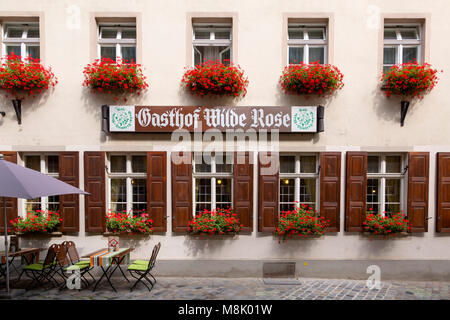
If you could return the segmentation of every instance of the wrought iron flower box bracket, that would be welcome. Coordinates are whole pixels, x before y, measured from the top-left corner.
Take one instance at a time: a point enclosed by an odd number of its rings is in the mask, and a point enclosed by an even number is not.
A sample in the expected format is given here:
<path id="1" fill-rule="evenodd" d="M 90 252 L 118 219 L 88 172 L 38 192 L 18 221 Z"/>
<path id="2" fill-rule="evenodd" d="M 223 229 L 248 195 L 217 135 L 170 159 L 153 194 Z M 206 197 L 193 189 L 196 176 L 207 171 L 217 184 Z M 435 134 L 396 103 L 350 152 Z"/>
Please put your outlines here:
<path id="1" fill-rule="evenodd" d="M 15 99 L 13 100 L 12 101 L 13 105 L 17 118 L 19 126 L 22 122 L 21 119 L 21 100 L 19 99 Z"/>
<path id="2" fill-rule="evenodd" d="M 406 115 L 407 114 L 410 103 L 409 101 L 401 101 L 401 126 L 403 126 Z"/>

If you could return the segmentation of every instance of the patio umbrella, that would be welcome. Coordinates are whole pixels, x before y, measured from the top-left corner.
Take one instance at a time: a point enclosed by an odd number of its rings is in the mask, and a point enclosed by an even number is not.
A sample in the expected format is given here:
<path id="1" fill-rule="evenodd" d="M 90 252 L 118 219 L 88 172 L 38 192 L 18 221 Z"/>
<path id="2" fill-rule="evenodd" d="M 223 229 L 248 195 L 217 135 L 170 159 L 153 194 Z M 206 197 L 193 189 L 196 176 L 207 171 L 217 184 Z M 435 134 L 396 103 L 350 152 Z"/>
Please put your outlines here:
<path id="1" fill-rule="evenodd" d="M 31 199 L 44 196 L 62 195 L 69 194 L 90 194 L 86 192 L 50 176 L 13 163 L 5 160 L 2 154 L 0 154 L 0 197 L 3 197 L 4 224 L 6 271 L 6 281 L 7 293 L 9 296 L 9 274 L 8 251 L 7 225 L 6 204 L 6 197 L 17 198 Z"/>

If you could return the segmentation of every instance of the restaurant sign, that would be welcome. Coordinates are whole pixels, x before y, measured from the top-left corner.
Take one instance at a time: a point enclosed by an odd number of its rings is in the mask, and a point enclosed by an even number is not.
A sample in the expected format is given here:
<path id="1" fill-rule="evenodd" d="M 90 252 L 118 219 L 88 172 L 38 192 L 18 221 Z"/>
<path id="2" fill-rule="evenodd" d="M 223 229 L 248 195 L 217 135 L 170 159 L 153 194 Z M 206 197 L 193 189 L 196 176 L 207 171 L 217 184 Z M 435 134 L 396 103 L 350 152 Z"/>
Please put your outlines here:
<path id="1" fill-rule="evenodd" d="M 241 107 L 219 106 L 212 107 L 196 106 L 176 106 L 172 107 L 162 106 L 103 106 L 103 118 L 104 122 L 103 129 L 110 132 L 172 132 L 178 129 L 183 129 L 191 132 L 198 131 L 203 132 L 210 129 L 216 129 L 222 132 L 240 129 L 245 131 L 252 129 L 256 131 L 263 130 L 278 130 L 285 133 L 293 132 L 306 133 L 323 132 L 323 107 L 319 106 L 260 107 Z"/>

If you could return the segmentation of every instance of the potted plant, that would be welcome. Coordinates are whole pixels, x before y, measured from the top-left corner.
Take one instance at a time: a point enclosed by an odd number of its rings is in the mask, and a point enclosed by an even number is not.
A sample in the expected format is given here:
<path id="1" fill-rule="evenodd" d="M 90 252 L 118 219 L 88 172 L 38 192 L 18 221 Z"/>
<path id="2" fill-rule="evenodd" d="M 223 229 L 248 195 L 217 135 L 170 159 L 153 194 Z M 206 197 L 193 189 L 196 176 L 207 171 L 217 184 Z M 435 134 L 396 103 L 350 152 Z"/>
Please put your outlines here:
<path id="1" fill-rule="evenodd" d="M 21 124 L 21 104 L 23 99 L 25 99 L 25 95 L 34 97 L 38 94 L 43 92 L 56 85 L 58 82 L 50 67 L 45 67 L 41 64 L 39 59 L 34 59 L 30 57 L 22 58 L 12 53 L 10 55 L 6 55 L 2 60 L 0 68 L 0 87 L 7 92 L 6 96 L 11 95 L 14 99 L 12 100 L 19 124 Z"/>
<path id="2" fill-rule="evenodd" d="M 415 62 L 413 63 L 405 63 L 400 65 L 396 65 L 392 67 L 383 74 L 381 79 L 382 83 L 381 87 L 388 98 L 394 95 L 401 96 L 401 126 L 403 126 L 405 117 L 408 110 L 411 99 L 417 98 L 422 99 L 424 95 L 432 90 L 438 82 L 437 70 L 432 68 L 430 64 L 426 63 L 420 65 Z"/>
<path id="3" fill-rule="evenodd" d="M 316 62 L 309 64 L 302 63 L 298 64 L 291 64 L 285 67 L 279 80 L 282 89 L 286 94 L 307 95 L 316 95 L 321 96 L 330 95 L 344 86 L 343 79 L 343 75 L 337 67 L 330 64 L 323 65 Z"/>
<path id="4" fill-rule="evenodd" d="M 234 235 L 240 231 L 243 225 L 241 225 L 236 213 L 235 214 L 231 208 L 225 209 L 219 208 L 211 211 L 206 209 L 202 212 L 196 215 L 193 220 L 188 223 L 188 231 L 190 235 L 210 235 Z"/>
<path id="5" fill-rule="evenodd" d="M 106 222 L 107 232 L 115 234 L 119 234 L 138 235 L 136 234 L 146 235 L 151 234 L 153 230 L 153 220 L 149 218 L 149 214 L 145 211 L 141 211 L 135 215 L 129 214 L 126 212 L 117 212 L 109 211 L 106 215 Z"/>
<path id="6" fill-rule="evenodd" d="M 404 234 L 410 230 L 409 222 L 406 218 L 406 215 L 402 212 L 395 213 L 390 216 L 386 215 L 374 214 L 373 211 L 368 211 L 366 215 L 366 219 L 363 223 L 364 231 L 370 235 L 376 236 L 377 235 L 382 236 L 385 238 L 389 236 L 396 236 L 402 234 Z"/>
<path id="7" fill-rule="evenodd" d="M 238 66 L 232 64 L 226 65 L 217 60 L 215 62 L 211 61 L 207 61 L 187 70 L 182 77 L 182 86 L 193 95 L 198 95 L 202 97 L 206 95 L 215 96 L 244 97 L 247 93 L 248 79 L 244 75 L 244 71 Z"/>
<path id="8" fill-rule="evenodd" d="M 100 59 L 96 59 L 93 63 L 89 64 L 85 67 L 83 72 L 84 76 L 83 86 L 90 88 L 94 92 L 113 94 L 116 101 L 119 100 L 119 96 L 124 96 L 124 101 L 126 101 L 126 95 L 135 93 L 139 95 L 144 90 L 149 87 L 146 78 L 143 74 L 141 65 L 125 60 L 118 62 L 108 58 L 104 58 Z"/>
<path id="9" fill-rule="evenodd" d="M 36 210 L 27 213 L 26 217 L 18 217 L 14 220 L 10 221 L 13 227 L 13 231 L 18 235 L 34 235 L 38 234 L 43 235 L 61 235 L 61 233 L 57 232 L 62 221 L 59 212 L 49 211 Z"/>
<path id="10" fill-rule="evenodd" d="M 288 237 L 297 236 L 301 238 L 312 237 L 319 237 L 323 235 L 329 224 L 323 217 L 317 216 L 317 212 L 313 210 L 305 204 L 298 204 L 290 211 L 283 211 L 280 216 L 276 233 L 283 241 L 286 241 Z"/>

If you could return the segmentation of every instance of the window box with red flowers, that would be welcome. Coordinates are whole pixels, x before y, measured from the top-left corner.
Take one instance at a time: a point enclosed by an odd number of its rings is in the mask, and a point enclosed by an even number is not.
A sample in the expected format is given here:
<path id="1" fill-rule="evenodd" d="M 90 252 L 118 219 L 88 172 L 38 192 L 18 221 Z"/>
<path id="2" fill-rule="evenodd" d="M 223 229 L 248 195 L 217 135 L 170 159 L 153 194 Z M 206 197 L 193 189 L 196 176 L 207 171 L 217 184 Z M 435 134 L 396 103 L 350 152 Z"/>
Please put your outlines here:
<path id="1" fill-rule="evenodd" d="M 143 74 L 141 64 L 129 63 L 125 60 L 118 62 L 108 58 L 104 58 L 100 59 L 96 59 L 92 64 L 88 64 L 83 70 L 84 78 L 83 86 L 90 88 L 93 92 L 113 94 L 115 100 L 119 100 L 119 96 L 122 96 L 126 102 L 126 96 L 135 93 L 139 95 L 144 90 L 149 87 L 146 78 Z"/>
<path id="2" fill-rule="evenodd" d="M 32 212 L 28 212 L 25 218 L 21 217 L 16 218 L 15 220 L 11 220 L 11 225 L 12 223 L 14 234 L 22 236 L 60 236 L 63 234 L 58 231 L 62 220 L 58 212 L 37 210 Z"/>
<path id="3" fill-rule="evenodd" d="M 276 229 L 276 234 L 283 242 L 290 238 L 319 238 L 324 234 L 329 222 L 322 217 L 317 217 L 317 212 L 310 209 L 306 204 L 299 204 L 291 211 L 283 211 L 280 216 L 278 226 Z"/>
<path id="4" fill-rule="evenodd" d="M 322 65 L 317 62 L 309 64 L 292 64 L 285 67 L 279 80 L 282 89 L 286 94 L 305 95 L 314 95 L 321 96 L 330 95 L 339 90 L 344 86 L 343 79 L 343 75 L 337 67 L 329 64 Z"/>
<path id="5" fill-rule="evenodd" d="M 410 229 L 409 222 L 406 218 L 406 215 L 401 212 L 390 215 L 392 216 L 385 215 L 385 216 L 368 211 L 366 218 L 363 223 L 364 233 L 370 236 L 388 238 L 403 236 L 407 236 Z"/>
<path id="6" fill-rule="evenodd" d="M 408 110 L 411 99 L 417 98 L 422 99 L 426 93 L 430 92 L 436 85 L 438 81 L 437 70 L 432 68 L 431 65 L 426 63 L 422 65 L 415 63 L 404 63 L 406 64 L 396 65 L 392 67 L 383 74 L 381 79 L 382 83 L 381 89 L 383 90 L 388 98 L 394 95 L 401 97 L 401 126 L 403 126 L 405 117 Z"/>
<path id="7" fill-rule="evenodd" d="M 200 239 L 204 236 L 203 238 L 213 239 L 230 238 L 236 238 L 236 234 L 240 231 L 242 226 L 237 216 L 231 208 L 225 209 L 218 208 L 218 209 L 210 211 L 205 209 L 204 211 L 196 215 L 193 220 L 190 221 L 188 225 L 188 231 L 190 235 Z"/>
<path id="8" fill-rule="evenodd" d="M 238 66 L 232 64 L 226 65 L 217 60 L 216 62 L 210 61 L 205 62 L 187 70 L 184 74 L 182 80 L 182 85 L 187 91 L 193 95 L 197 95 L 201 97 L 208 96 L 244 97 L 247 93 L 248 79 L 244 75 L 244 71 Z"/>
<path id="9" fill-rule="evenodd" d="M 109 211 L 106 216 L 106 224 L 107 232 L 102 235 L 106 236 L 111 235 L 150 235 L 153 231 L 153 220 L 149 218 L 148 213 L 144 212 L 140 212 L 139 215 L 132 216 L 134 215 L 124 212 L 115 212 Z"/>
<path id="10" fill-rule="evenodd" d="M 50 67 L 45 67 L 40 63 L 39 59 L 35 59 L 28 57 L 24 59 L 12 53 L 12 54 L 5 56 L 2 60 L 0 68 L 0 88 L 6 91 L 6 96 L 11 95 L 14 99 L 12 100 L 19 124 L 21 124 L 21 108 L 22 100 L 27 96 L 35 96 L 55 86 L 58 82 Z"/>

